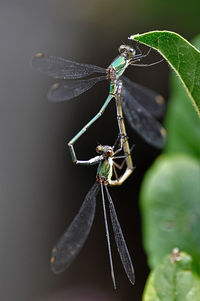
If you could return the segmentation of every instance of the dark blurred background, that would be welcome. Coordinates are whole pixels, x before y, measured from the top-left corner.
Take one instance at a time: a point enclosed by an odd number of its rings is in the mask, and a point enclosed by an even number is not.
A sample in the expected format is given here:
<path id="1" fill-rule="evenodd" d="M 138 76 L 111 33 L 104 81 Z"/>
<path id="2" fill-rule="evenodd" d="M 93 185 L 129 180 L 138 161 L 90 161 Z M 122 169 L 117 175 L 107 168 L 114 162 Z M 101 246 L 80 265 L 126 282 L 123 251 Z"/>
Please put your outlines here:
<path id="1" fill-rule="evenodd" d="M 0 24 L 1 50 L 0 61 L 0 144 L 0 256 L 1 260 L 0 277 L 0 300 L 9 301 L 75 301 L 140 300 L 148 271 L 146 260 L 142 245 L 141 225 L 138 201 L 140 183 L 145 172 L 160 152 L 149 146 L 127 127 L 130 143 L 136 144 L 133 154 L 134 164 L 137 168 L 133 175 L 120 187 L 110 189 L 129 249 L 134 263 L 136 274 L 136 284 L 133 288 L 127 280 L 116 251 L 113 247 L 114 261 L 118 288 L 116 292 L 112 288 L 101 205 L 99 197 L 95 221 L 87 242 L 81 253 L 71 267 L 62 275 L 56 276 L 50 271 L 49 262 L 51 248 L 78 211 L 87 192 L 94 182 L 96 167 L 77 167 L 72 164 L 66 143 L 98 110 L 108 94 L 108 84 L 102 82 L 83 95 L 67 103 L 55 104 L 48 103 L 46 93 L 53 81 L 31 69 L 30 64 L 31 56 L 40 51 L 81 62 L 107 67 L 117 54 L 117 50 L 122 41 L 126 43 L 130 34 L 157 29 L 165 29 L 178 32 L 188 39 L 199 33 L 199 20 L 200 2 L 193 0 L 189 1 L 133 0 L 116 1 L 94 0 L 44 0 L 40 1 L 14 0 L 0 0 Z M 117 136 L 117 126 L 114 122 L 114 106 L 110 105 L 105 114 L 75 145 L 81 159 L 88 159 L 95 155 L 95 148 L 98 142 L 111 145 Z M 168 98 L 169 94 L 168 87 L 169 70 L 166 62 L 149 68 L 129 68 L 127 74 L 131 79 L 159 92 Z M 159 59 L 158 54 L 152 53 L 146 61 L 151 62 Z"/>

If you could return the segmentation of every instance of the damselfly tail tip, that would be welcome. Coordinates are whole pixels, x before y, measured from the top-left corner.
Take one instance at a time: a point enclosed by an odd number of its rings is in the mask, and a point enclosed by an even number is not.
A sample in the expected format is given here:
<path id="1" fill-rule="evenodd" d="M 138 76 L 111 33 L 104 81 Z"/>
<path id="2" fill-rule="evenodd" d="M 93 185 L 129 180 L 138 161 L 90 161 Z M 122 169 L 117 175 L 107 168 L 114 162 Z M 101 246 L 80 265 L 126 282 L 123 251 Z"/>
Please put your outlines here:
<path id="1" fill-rule="evenodd" d="M 114 289 L 115 291 L 117 289 L 115 277 L 114 272 L 115 271 L 111 272 L 111 275 Z"/>

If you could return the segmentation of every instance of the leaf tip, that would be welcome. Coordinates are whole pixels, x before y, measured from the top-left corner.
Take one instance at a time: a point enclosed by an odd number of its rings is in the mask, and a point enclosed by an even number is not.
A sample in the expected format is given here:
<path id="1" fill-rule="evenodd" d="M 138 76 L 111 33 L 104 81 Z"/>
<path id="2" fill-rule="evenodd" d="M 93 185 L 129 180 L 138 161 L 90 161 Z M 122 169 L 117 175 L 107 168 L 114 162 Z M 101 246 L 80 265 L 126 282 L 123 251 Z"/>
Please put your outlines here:
<path id="1" fill-rule="evenodd" d="M 134 34 L 129 36 L 128 39 L 130 40 L 134 40 L 135 38 L 136 37 L 140 35 L 139 32 L 138 34 Z"/>

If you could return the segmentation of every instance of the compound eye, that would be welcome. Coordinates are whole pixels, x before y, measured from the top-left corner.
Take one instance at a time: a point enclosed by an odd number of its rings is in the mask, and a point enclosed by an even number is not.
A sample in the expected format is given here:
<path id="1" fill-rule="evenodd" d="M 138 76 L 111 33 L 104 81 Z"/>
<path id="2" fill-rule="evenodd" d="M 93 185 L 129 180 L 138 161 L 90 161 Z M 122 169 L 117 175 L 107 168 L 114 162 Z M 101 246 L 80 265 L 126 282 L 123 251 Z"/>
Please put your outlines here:
<path id="1" fill-rule="evenodd" d="M 126 45 L 121 45 L 118 50 L 119 52 L 120 53 L 124 52 L 125 46 Z"/>
<path id="2" fill-rule="evenodd" d="M 131 52 L 133 56 L 136 54 L 136 50 L 132 48 L 131 47 Z"/>
<path id="3" fill-rule="evenodd" d="M 107 152 L 107 156 L 112 156 L 112 150 L 108 150 Z"/>
<path id="4" fill-rule="evenodd" d="M 98 153 L 102 153 L 102 146 L 100 145 L 99 144 L 96 148 L 96 152 Z"/>

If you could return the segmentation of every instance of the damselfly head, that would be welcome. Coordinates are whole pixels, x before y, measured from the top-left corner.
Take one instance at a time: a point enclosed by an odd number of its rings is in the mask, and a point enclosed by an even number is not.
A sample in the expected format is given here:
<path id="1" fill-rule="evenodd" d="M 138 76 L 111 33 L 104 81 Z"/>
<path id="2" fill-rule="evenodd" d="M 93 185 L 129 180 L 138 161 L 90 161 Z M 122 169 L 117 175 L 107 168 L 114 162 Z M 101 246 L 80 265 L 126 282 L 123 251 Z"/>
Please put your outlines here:
<path id="1" fill-rule="evenodd" d="M 103 155 L 103 156 L 108 157 L 112 157 L 114 155 L 114 151 L 112 147 L 110 146 L 104 145 L 106 146 L 100 145 L 99 144 L 96 148 L 96 152 Z"/>
<path id="2" fill-rule="evenodd" d="M 125 44 L 121 45 L 120 44 L 119 50 L 118 48 L 119 53 L 124 55 L 124 57 L 125 55 L 127 59 L 133 58 L 135 56 L 136 52 L 136 50 L 130 46 L 128 45 L 123 45 Z"/>

